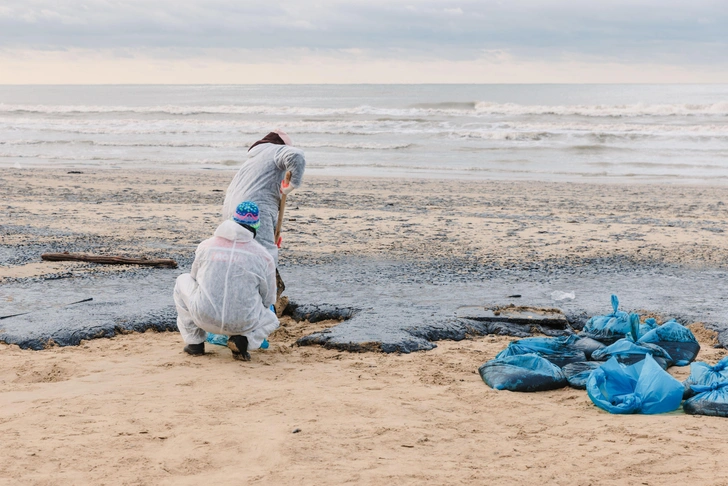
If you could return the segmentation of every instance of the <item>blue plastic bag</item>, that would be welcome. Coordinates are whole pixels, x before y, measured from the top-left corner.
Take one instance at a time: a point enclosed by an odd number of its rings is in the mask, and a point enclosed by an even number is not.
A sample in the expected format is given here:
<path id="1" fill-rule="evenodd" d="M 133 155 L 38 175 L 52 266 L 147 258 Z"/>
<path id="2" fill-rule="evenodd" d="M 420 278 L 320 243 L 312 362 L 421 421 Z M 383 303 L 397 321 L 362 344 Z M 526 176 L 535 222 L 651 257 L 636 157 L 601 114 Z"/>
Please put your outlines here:
<path id="1" fill-rule="evenodd" d="M 653 343 L 636 343 L 642 333 L 638 314 L 630 314 L 629 318 L 630 324 L 630 332 L 623 338 L 604 348 L 595 351 L 592 355 L 592 360 L 605 361 L 614 356 L 621 364 L 633 364 L 644 359 L 644 355 L 651 354 L 661 367 L 665 369 L 673 363 L 671 356 L 665 350 Z"/>
<path id="2" fill-rule="evenodd" d="M 696 415 L 703 415 L 724 417 L 728 417 L 728 377 L 722 381 L 713 383 L 709 385 L 695 385 L 691 386 L 692 391 L 697 394 L 686 401 L 683 406 L 685 413 Z"/>
<path id="3" fill-rule="evenodd" d="M 679 408 L 683 393 L 683 385 L 660 367 L 648 353 L 643 360 L 629 366 L 622 365 L 614 357 L 592 372 L 587 381 L 587 391 L 588 395 L 595 405 L 613 414 L 630 414 L 634 413 L 653 414 L 669 412 Z"/>
<path id="4" fill-rule="evenodd" d="M 707 386 L 727 380 L 728 380 L 728 356 L 719 361 L 716 365 L 712 366 L 704 362 L 695 362 L 691 364 L 691 372 L 689 376 L 684 382 L 685 392 L 684 398 L 689 398 L 695 394 L 691 387 L 694 386 Z"/>
<path id="5" fill-rule="evenodd" d="M 611 295 L 611 301 L 613 310 L 612 314 L 601 316 L 594 316 L 587 321 L 581 335 L 591 338 L 606 344 L 610 344 L 623 337 L 630 331 L 629 315 L 625 312 L 618 310 L 619 301 L 616 295 Z"/>
<path id="6" fill-rule="evenodd" d="M 222 346 L 227 346 L 228 339 L 227 335 L 216 334 L 207 332 L 206 342 L 212 344 Z"/>
<path id="7" fill-rule="evenodd" d="M 525 392 L 545 391 L 565 387 L 567 382 L 560 368 L 544 358 L 536 354 L 525 354 L 498 358 L 487 362 L 479 368 L 479 372 L 484 382 L 492 388 L 499 390 L 505 390 Z"/>
<path id="8" fill-rule="evenodd" d="M 678 366 L 685 366 L 691 363 L 696 357 L 701 347 L 691 331 L 674 320 L 671 320 L 641 336 L 637 341 L 637 344 L 642 344 L 649 343 L 654 344 L 665 350 L 670 356 L 674 364 Z"/>
<path id="9" fill-rule="evenodd" d="M 591 361 L 581 362 L 569 363 L 562 368 L 562 371 L 565 376 L 570 387 L 578 389 L 585 389 L 587 381 L 592 371 L 600 367 L 603 363 Z"/>
<path id="10" fill-rule="evenodd" d="M 575 348 L 584 352 L 587 360 L 592 360 L 592 356 L 594 352 L 605 347 L 604 344 L 591 338 L 584 336 L 579 336 L 574 336 L 575 339 L 571 345 Z"/>
<path id="11" fill-rule="evenodd" d="M 586 357 L 584 351 L 578 349 L 573 345 L 580 339 L 576 336 L 564 336 L 566 337 L 550 338 L 536 337 L 521 339 L 510 343 L 507 348 L 500 352 L 495 359 L 511 356 L 517 356 L 527 354 L 538 354 L 557 366 L 561 367 L 569 363 L 586 361 Z"/>
<path id="12" fill-rule="evenodd" d="M 643 360 L 646 355 L 651 355 L 663 370 L 668 368 L 672 363 L 671 356 L 664 350 L 658 346 L 650 343 L 636 344 L 627 338 L 623 338 L 611 345 L 596 351 L 591 355 L 594 361 L 604 361 L 615 357 L 619 363 L 630 365 Z"/>

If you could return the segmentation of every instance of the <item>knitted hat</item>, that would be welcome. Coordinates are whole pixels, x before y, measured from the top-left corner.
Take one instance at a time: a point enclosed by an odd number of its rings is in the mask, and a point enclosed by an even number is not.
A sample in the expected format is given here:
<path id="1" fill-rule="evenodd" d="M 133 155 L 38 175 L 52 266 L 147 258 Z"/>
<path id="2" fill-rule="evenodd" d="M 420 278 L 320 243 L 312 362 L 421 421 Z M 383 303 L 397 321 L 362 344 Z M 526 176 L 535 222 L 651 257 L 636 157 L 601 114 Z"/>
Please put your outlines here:
<path id="1" fill-rule="evenodd" d="M 260 225 L 259 216 L 259 209 L 256 203 L 249 201 L 245 201 L 237 206 L 236 211 L 232 217 L 232 220 L 238 224 L 250 226 L 252 228 L 257 230 Z"/>

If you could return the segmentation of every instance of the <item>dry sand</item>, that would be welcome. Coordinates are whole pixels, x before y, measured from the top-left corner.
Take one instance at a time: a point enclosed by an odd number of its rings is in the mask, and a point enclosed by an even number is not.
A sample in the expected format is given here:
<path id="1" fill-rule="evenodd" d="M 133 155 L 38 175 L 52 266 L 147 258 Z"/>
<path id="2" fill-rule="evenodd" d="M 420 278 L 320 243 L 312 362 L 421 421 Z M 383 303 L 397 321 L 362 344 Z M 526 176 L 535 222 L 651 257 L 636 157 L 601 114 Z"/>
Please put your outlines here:
<path id="1" fill-rule="evenodd" d="M 614 416 L 595 408 L 584 391 L 568 389 L 532 394 L 496 392 L 482 383 L 476 368 L 506 346 L 510 338 L 486 337 L 458 342 L 439 342 L 436 350 L 405 355 L 357 354 L 293 345 L 296 338 L 334 323 L 296 323 L 284 318 L 270 350 L 255 352 L 251 363 L 233 362 L 227 349 L 210 346 L 211 354 L 195 358 L 183 355 L 180 337 L 174 333 L 132 334 L 37 352 L 0 344 L 0 484 L 244 484 L 423 484 L 727 484 L 728 420 L 675 413 L 657 416 Z M 454 254 L 503 265 L 556 263 L 584 258 L 620 257 L 707 267 L 723 266 L 728 246 L 722 233 L 726 225 L 727 188 L 623 186 L 497 182 L 470 184 L 454 181 L 308 178 L 306 187 L 293 195 L 287 224 L 285 259 L 310 259 L 341 253 L 392 258 L 426 258 Z M 98 251 L 153 256 L 195 247 L 217 224 L 217 211 L 230 173 L 86 171 L 82 174 L 47 171 L 7 171 L 0 182 L 1 224 L 47 228 L 70 234 L 40 235 L 33 241 L 11 234 L 2 237 L 5 245 L 93 243 Z M 89 264 L 24 262 L 0 268 L 0 280 L 53 273 L 93 271 Z M 703 347 L 699 359 L 715 362 L 727 353 L 711 347 L 713 334 L 694 326 Z M 687 376 L 687 368 L 670 369 L 680 380 Z M 171 242 L 175 248 L 160 248 L 159 241 Z"/>

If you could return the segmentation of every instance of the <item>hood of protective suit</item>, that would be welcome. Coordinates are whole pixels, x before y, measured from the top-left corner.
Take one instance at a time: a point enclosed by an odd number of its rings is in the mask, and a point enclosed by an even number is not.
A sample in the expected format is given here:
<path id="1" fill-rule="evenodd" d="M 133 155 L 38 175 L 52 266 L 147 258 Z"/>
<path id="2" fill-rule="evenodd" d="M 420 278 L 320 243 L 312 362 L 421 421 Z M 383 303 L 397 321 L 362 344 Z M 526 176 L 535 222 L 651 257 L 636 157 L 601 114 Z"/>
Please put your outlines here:
<path id="1" fill-rule="evenodd" d="M 214 231 L 214 236 L 223 238 L 232 241 L 248 242 L 254 239 L 253 233 L 252 232 L 231 220 L 226 220 Z"/>

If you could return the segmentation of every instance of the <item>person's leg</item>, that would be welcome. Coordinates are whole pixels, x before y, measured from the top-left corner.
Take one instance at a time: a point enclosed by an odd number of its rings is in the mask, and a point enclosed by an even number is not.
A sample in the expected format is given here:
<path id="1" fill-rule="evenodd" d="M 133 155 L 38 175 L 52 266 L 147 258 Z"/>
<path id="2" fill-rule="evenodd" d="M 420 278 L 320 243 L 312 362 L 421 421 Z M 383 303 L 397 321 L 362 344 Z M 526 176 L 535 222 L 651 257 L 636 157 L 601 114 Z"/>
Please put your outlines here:
<path id="1" fill-rule="evenodd" d="M 189 302 L 196 283 L 190 274 L 186 273 L 181 275 L 177 278 L 174 293 L 174 299 L 176 306 L 178 315 L 177 320 L 177 326 L 184 341 L 187 345 L 184 350 L 189 354 L 204 354 L 204 344 L 206 337 L 206 332 L 195 324 L 189 311 Z"/>

